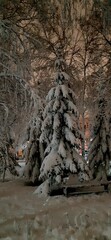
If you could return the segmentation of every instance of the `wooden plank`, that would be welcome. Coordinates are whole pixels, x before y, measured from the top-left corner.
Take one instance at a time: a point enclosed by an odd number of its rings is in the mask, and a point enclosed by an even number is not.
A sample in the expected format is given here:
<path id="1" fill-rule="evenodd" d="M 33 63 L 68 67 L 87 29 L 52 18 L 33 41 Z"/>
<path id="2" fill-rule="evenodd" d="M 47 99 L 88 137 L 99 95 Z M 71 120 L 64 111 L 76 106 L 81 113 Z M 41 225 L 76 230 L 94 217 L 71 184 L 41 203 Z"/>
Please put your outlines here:
<path id="1" fill-rule="evenodd" d="M 96 194 L 100 193 L 107 192 L 106 190 L 100 190 L 102 191 L 98 190 L 100 191 L 88 191 L 80 192 L 76 192 L 68 193 L 67 197 L 70 196 L 79 195 L 90 194 L 95 193 Z M 66 195 L 65 194 L 65 196 L 66 196 Z"/>
<path id="2" fill-rule="evenodd" d="M 72 186 L 73 187 L 74 186 L 79 187 L 90 186 L 88 187 L 93 186 L 105 186 L 111 184 L 111 182 L 83 182 L 85 183 L 73 184 L 75 183 L 69 184 L 64 185 L 66 184 L 63 185 L 65 186 L 69 187 L 67 186 Z"/>
<path id="3" fill-rule="evenodd" d="M 82 192 L 80 189 L 76 190 L 72 188 L 73 189 L 65 188 L 64 187 L 63 192 L 66 197 L 73 195 L 78 195 L 87 194 L 96 193 L 109 192 L 103 188 L 104 189 L 82 189 Z"/>
<path id="4" fill-rule="evenodd" d="M 96 185 L 93 181 L 93 184 L 83 184 L 79 185 L 81 184 L 69 185 L 69 186 L 67 185 L 63 187 L 63 192 L 65 196 L 72 195 L 86 194 L 90 193 L 94 193 L 109 192 L 111 191 L 111 182 L 98 182 L 98 185 L 96 182 Z"/>
<path id="5" fill-rule="evenodd" d="M 111 181 L 103 181 L 105 182 L 101 181 L 95 181 L 95 180 L 84 182 L 82 183 L 80 182 L 70 181 L 74 179 L 69 179 L 63 186 L 63 187 L 67 186 L 68 188 L 68 186 L 72 187 L 70 186 L 75 187 L 79 187 L 90 186 L 88 187 L 93 186 L 102 186 L 100 185 L 104 186 L 108 186 L 107 185 L 111 184 Z"/>
<path id="6" fill-rule="evenodd" d="M 67 181 L 66 183 L 62 184 L 57 184 L 51 187 L 49 195 L 53 196 L 54 195 L 59 195 L 64 194 L 65 196 L 72 195 L 76 195 L 77 192 L 77 195 L 82 194 L 96 193 L 103 192 L 111 192 L 111 181 L 98 181 L 98 182 L 94 180 L 85 182 L 82 182 L 78 181 L 78 177 L 76 176 L 71 175 Z"/>

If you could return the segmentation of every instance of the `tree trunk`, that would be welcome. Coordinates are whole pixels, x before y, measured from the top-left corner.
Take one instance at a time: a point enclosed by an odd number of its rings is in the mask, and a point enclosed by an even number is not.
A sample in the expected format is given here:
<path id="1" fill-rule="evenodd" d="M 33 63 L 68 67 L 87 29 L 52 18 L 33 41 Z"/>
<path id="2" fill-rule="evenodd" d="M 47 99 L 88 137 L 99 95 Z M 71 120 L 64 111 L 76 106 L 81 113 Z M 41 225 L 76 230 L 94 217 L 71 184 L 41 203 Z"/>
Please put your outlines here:
<path id="1" fill-rule="evenodd" d="M 4 183 L 5 178 L 6 166 L 6 160 L 4 161 L 3 170 L 3 176 L 2 180 Z"/>
<path id="2" fill-rule="evenodd" d="M 85 126 L 84 115 L 84 110 L 82 113 L 82 128 L 83 138 L 81 143 L 82 145 L 82 156 L 84 160 L 85 157 L 85 131 L 84 124 Z M 84 104 L 83 105 L 84 107 Z"/>

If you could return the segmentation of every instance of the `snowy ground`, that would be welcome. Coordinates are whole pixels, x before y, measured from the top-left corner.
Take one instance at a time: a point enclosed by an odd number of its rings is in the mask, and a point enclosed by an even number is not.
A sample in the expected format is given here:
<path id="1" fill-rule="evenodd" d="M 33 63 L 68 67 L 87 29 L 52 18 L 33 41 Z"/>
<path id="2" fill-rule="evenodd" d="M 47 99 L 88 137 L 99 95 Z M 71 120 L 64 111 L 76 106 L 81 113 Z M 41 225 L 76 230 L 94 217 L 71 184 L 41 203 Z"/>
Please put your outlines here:
<path id="1" fill-rule="evenodd" d="M 0 182 L 0 240 L 62 240 L 111 240 L 111 195 L 106 193 L 99 195 L 86 195 L 82 196 L 65 198 L 64 196 L 49 197 L 45 198 L 41 198 L 34 194 L 33 193 L 37 187 L 25 186 L 23 179 L 17 179 L 10 181 L 4 183 Z"/>

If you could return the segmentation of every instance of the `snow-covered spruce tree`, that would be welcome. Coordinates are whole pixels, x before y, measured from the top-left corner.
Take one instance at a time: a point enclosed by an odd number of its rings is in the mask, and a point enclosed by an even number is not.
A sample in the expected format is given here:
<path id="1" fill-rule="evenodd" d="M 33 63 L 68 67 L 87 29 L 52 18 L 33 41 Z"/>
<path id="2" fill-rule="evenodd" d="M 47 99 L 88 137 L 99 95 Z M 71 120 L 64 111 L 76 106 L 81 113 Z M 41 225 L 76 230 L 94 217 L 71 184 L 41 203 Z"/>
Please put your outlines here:
<path id="1" fill-rule="evenodd" d="M 107 180 L 108 176 L 108 172 L 111 158 L 111 142 L 110 123 L 110 115 L 107 108 L 107 101 L 106 101 L 104 96 L 103 95 L 103 99 L 101 95 L 100 99 L 98 99 L 98 103 L 97 114 L 96 114 L 94 123 L 92 140 L 89 147 L 88 162 L 89 160 L 89 168 L 91 171 L 93 179 L 100 180 Z"/>
<path id="2" fill-rule="evenodd" d="M 46 98 L 47 104 L 44 111 L 43 116 L 44 120 L 42 126 L 42 132 L 40 137 L 40 141 L 46 144 L 46 150 L 45 148 L 44 159 L 40 171 L 40 179 L 43 181 L 48 179 L 49 187 L 58 182 L 60 183 L 65 175 L 71 173 L 78 174 L 79 180 L 87 180 L 88 176 L 85 171 L 85 167 L 84 162 L 82 158 L 79 154 L 78 151 L 81 139 L 82 139 L 82 135 L 79 129 L 78 122 L 79 116 L 78 111 L 76 105 L 76 100 L 74 92 L 70 88 L 68 83 L 69 77 L 65 72 L 65 64 L 58 51 L 58 57 L 55 62 L 56 72 L 55 80 L 57 85 L 51 89 L 48 94 Z"/>
<path id="3" fill-rule="evenodd" d="M 34 114 L 31 120 L 27 129 L 27 137 L 28 145 L 24 154 L 24 157 L 26 161 L 24 172 L 25 179 L 27 183 L 36 184 L 40 183 L 39 182 L 38 178 L 40 173 L 40 169 L 41 163 L 43 159 L 43 145 L 44 144 L 40 143 L 39 138 L 41 133 L 42 115 L 42 103 L 41 105 L 41 109 L 39 103 L 36 103 L 34 108 L 35 108 Z M 36 100 L 39 101 L 39 98 Z"/>

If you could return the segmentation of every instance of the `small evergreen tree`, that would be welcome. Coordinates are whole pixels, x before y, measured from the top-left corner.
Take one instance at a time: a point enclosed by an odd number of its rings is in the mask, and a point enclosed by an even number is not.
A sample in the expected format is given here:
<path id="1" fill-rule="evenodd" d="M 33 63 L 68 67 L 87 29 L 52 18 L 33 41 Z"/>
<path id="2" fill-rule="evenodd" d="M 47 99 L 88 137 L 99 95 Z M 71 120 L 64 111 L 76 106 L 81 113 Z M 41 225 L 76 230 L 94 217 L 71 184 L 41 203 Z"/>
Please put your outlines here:
<path id="1" fill-rule="evenodd" d="M 28 145 L 25 152 L 24 157 L 26 161 L 26 163 L 24 171 L 24 175 L 27 182 L 34 184 L 38 184 L 39 180 L 38 179 L 40 172 L 40 168 L 43 157 L 43 147 L 42 143 L 40 143 L 39 139 L 41 132 L 42 116 L 42 107 L 41 109 L 39 105 L 38 107 L 36 104 L 35 108 L 34 117 L 33 115 L 31 122 L 30 120 L 29 126 L 27 130 L 27 137 Z M 38 101 L 40 100 L 38 99 L 37 99 Z"/>
<path id="2" fill-rule="evenodd" d="M 7 106 L 3 103 L 0 103 L 0 110 L 2 110 L 2 114 L 0 114 L 0 121 L 1 125 L 0 134 L 0 174 L 4 182 L 6 175 L 6 173 L 12 173 L 10 174 L 18 176 L 18 171 L 17 173 L 16 167 L 18 164 L 16 160 L 16 156 L 14 148 L 14 142 L 15 140 L 13 135 L 12 137 L 12 130 L 10 126 L 8 124 L 9 119 L 8 118 L 9 114 L 9 110 Z"/>
<path id="3" fill-rule="evenodd" d="M 65 64 L 62 57 L 60 52 L 58 50 L 58 57 L 55 63 L 56 70 L 56 74 L 55 78 L 56 82 L 56 86 L 51 89 L 48 94 L 46 98 L 47 104 L 44 111 L 43 116 L 44 120 L 42 126 L 42 132 L 40 137 L 40 141 L 47 145 L 45 150 L 44 159 L 40 171 L 40 179 L 44 180 L 49 179 L 49 185 L 53 185 L 56 182 L 61 182 L 63 177 L 67 174 L 72 173 L 78 174 L 80 180 L 87 180 L 88 176 L 85 171 L 85 167 L 84 162 L 82 158 L 78 152 L 82 135 L 79 129 L 78 123 L 79 121 L 79 116 L 78 111 L 76 105 L 76 98 L 74 93 L 71 89 L 68 83 L 69 77 L 65 72 Z"/>
<path id="4" fill-rule="evenodd" d="M 4 138 L 2 138 L 2 141 L 0 145 L 0 173 L 2 174 L 2 178 L 4 182 L 7 171 L 8 172 L 12 174 L 12 175 L 19 176 L 19 175 L 16 169 L 16 166 L 18 166 L 18 164 L 16 160 L 16 156 L 15 151 L 13 145 L 13 140 L 8 132 L 6 133 L 8 134 L 4 135 Z"/>
<path id="5" fill-rule="evenodd" d="M 108 175 L 108 171 L 111 158 L 111 141 L 110 124 L 109 115 L 107 107 L 107 103 L 104 96 L 100 96 L 100 98 L 98 101 L 98 106 L 97 113 L 95 117 L 93 132 L 93 135 L 91 143 L 89 147 L 88 162 L 89 160 L 89 169 L 91 170 L 92 176 L 94 179 L 99 180 L 107 180 Z"/>

